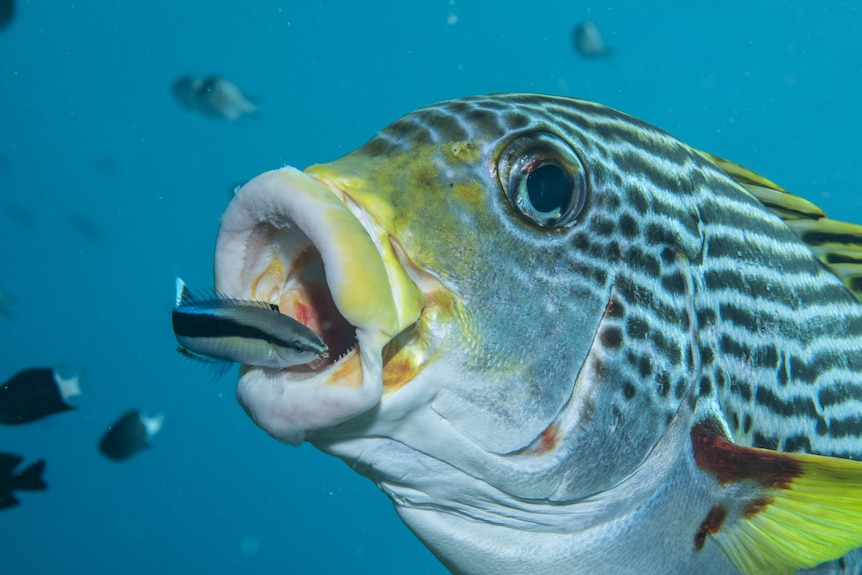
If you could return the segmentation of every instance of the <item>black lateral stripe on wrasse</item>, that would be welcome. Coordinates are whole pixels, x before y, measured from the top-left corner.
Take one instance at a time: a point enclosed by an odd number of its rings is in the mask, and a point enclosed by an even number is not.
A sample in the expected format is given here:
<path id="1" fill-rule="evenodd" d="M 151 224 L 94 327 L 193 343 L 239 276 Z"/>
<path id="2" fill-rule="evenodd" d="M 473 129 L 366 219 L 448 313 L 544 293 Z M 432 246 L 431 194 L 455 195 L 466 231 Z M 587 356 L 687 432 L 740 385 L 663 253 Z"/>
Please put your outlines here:
<path id="1" fill-rule="evenodd" d="M 251 339 L 265 341 L 278 346 L 310 351 L 316 351 L 313 347 L 304 344 L 297 340 L 286 340 L 277 335 L 243 323 L 241 319 L 222 316 L 217 312 L 212 314 L 192 311 L 188 312 L 173 310 L 173 324 L 175 333 L 183 337 L 196 338 L 234 338 Z"/>

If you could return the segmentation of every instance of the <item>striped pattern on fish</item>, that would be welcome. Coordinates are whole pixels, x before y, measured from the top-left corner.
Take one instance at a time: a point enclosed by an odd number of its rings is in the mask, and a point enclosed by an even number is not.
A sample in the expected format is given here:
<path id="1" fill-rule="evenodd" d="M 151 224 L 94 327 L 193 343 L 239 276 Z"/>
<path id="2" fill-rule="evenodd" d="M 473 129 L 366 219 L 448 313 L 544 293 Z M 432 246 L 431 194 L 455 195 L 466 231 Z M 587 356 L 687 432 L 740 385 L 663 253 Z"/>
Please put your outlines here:
<path id="1" fill-rule="evenodd" d="M 665 132 L 613 110 L 587 102 L 536 95 L 518 96 L 503 94 L 440 104 L 419 110 L 377 134 L 365 148 L 384 154 L 390 148 L 407 149 L 426 142 L 491 141 L 522 131 L 544 130 L 566 135 L 591 161 L 590 169 L 597 184 L 589 201 L 602 201 L 604 211 L 589 228 L 600 235 L 574 232 L 571 239 L 578 259 L 561 265 L 576 264 L 580 277 L 570 279 L 572 292 L 600 293 L 610 279 L 611 262 L 626 261 L 626 268 L 613 276 L 621 317 L 607 325 L 610 354 L 619 356 L 620 391 L 626 402 L 645 402 L 670 415 L 689 387 L 679 359 L 696 352 L 704 372 L 697 391 L 701 400 L 714 397 L 738 443 L 758 447 L 862 459 L 862 309 L 836 277 L 811 258 L 810 249 L 780 220 L 725 174 Z M 685 288 L 676 267 L 666 268 L 676 258 L 663 247 L 668 234 L 703 270 L 703 285 L 696 286 L 693 301 L 696 318 L 683 317 Z M 700 350 L 684 350 L 690 320 L 697 325 Z M 524 266 L 518 274 L 523 282 L 535 276 L 536 271 Z M 640 389 L 635 382 L 653 378 L 653 389 Z"/>
<path id="2" fill-rule="evenodd" d="M 821 210 L 741 166 L 690 147 L 662 131 L 607 107 L 578 100 L 527 94 L 498 94 L 443 102 L 410 113 L 343 158 L 299 170 L 286 167 L 259 175 L 239 190 L 224 215 L 216 249 L 216 289 L 230 299 L 275 301 L 290 316 L 295 309 L 343 354 L 303 370 L 244 367 L 236 395 L 251 419 L 273 436 L 290 444 L 309 441 L 376 482 L 411 529 L 455 574 L 681 573 L 766 575 L 810 568 L 819 573 L 858 573 L 862 564 L 862 469 L 862 447 L 862 227 L 827 219 Z M 292 278 L 308 278 L 315 290 L 296 285 Z M 324 290 L 331 305 L 314 304 Z"/>

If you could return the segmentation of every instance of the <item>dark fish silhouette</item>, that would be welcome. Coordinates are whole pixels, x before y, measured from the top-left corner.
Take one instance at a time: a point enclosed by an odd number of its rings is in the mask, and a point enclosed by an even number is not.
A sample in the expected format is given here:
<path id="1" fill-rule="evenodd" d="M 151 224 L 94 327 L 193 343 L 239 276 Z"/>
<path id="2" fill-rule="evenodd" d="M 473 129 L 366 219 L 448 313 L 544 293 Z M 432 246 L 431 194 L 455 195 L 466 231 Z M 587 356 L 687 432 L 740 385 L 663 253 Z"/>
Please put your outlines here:
<path id="1" fill-rule="evenodd" d="M 25 423 L 76 408 L 65 402 L 71 397 L 81 394 L 79 374 L 69 378 L 62 377 L 57 370 L 50 368 L 31 368 L 19 372 L 0 386 L 0 423 L 12 425 Z"/>
<path id="2" fill-rule="evenodd" d="M 67 216 L 69 225 L 84 239 L 93 243 L 102 244 L 106 242 L 108 238 L 107 234 L 104 230 L 94 219 L 83 213 L 72 213 Z"/>
<path id="3" fill-rule="evenodd" d="M 137 409 L 132 409 L 123 414 L 119 419 L 109 426 L 99 443 L 99 449 L 104 456 L 112 460 L 118 461 L 127 459 L 144 449 L 152 445 L 151 440 L 158 432 L 163 424 L 164 416 L 160 415 L 149 417 L 144 415 Z"/>
<path id="4" fill-rule="evenodd" d="M 8 26 L 13 20 L 15 15 L 15 7 L 14 0 L 0 0 L 0 30 L 2 30 Z"/>
<path id="5" fill-rule="evenodd" d="M 6 453 L 0 453 L 0 509 L 18 506 L 19 500 L 14 496 L 13 491 L 35 491 L 44 490 L 48 487 L 41 477 L 45 467 L 45 460 L 39 460 L 17 473 L 13 473 L 15 469 L 23 460 L 22 456 Z"/>

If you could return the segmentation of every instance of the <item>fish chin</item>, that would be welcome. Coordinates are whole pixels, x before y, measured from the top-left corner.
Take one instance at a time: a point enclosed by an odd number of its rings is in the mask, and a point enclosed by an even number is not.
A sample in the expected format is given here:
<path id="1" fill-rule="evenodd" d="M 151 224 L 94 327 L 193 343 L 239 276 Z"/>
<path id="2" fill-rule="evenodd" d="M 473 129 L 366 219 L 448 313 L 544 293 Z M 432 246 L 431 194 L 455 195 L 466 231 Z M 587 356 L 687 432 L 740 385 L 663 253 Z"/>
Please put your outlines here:
<path id="1" fill-rule="evenodd" d="M 409 278 L 384 230 L 378 229 L 353 201 L 339 190 L 291 167 L 261 174 L 240 189 L 222 217 L 215 253 L 215 285 L 217 292 L 231 298 L 256 300 L 277 304 L 281 312 L 292 317 L 319 333 L 329 348 L 329 356 L 300 366 L 280 369 L 243 365 L 237 389 L 237 399 L 255 423 L 277 439 L 296 445 L 304 440 L 306 432 L 329 428 L 365 413 L 379 402 L 383 393 L 383 351 L 385 346 L 419 319 L 425 296 Z"/>

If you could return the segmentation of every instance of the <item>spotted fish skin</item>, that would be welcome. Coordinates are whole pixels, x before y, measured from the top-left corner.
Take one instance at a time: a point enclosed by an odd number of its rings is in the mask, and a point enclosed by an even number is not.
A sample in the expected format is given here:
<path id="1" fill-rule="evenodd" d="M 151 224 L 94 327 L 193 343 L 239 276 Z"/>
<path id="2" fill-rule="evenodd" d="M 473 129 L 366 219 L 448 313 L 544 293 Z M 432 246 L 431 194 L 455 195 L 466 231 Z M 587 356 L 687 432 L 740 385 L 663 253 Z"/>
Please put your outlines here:
<path id="1" fill-rule="evenodd" d="M 579 100 L 527 94 L 500 94 L 442 102 L 406 115 L 346 157 L 304 170 L 386 234 L 426 297 L 420 320 L 383 351 L 382 394 L 374 408 L 325 426 L 306 428 L 306 438 L 372 479 L 391 497 L 404 521 L 454 573 L 768 573 L 729 557 L 712 541 L 773 505 L 758 489 L 792 485 L 804 464 L 794 461 L 775 477 L 721 466 L 698 452 L 705 423 L 731 445 L 862 460 L 862 305 L 785 222 L 707 156 L 656 128 L 610 108 Z M 549 141 L 576 154 L 585 197 L 582 209 L 565 226 L 542 226 L 525 220 L 500 186 L 508 153 Z M 859 550 L 851 552 L 809 572 L 857 573 L 862 567 Z M 255 421 L 277 437 L 272 420 L 257 415 Z M 274 269 L 263 261 L 242 269 Z M 255 299 L 255 293 L 229 293 L 231 297 Z"/>
<path id="2" fill-rule="evenodd" d="M 620 413 L 645 409 L 668 417 L 694 382 L 700 403 L 711 402 L 724 413 L 736 442 L 757 447 L 862 459 L 862 309 L 840 281 L 817 261 L 795 233 L 721 171 L 667 133 L 612 109 L 588 102 L 547 96 L 502 94 L 438 104 L 410 114 L 379 133 L 360 151 L 376 157 L 446 142 L 482 142 L 490 150 L 519 132 L 548 131 L 567 139 L 587 160 L 590 177 L 590 215 L 558 257 L 557 265 L 576 270 L 579 277 L 556 277 L 572 293 L 585 292 L 599 300 L 611 285 L 613 294 L 600 337 L 606 353 L 603 368 L 616 370 Z M 547 272 L 529 269 L 535 262 L 522 262 L 515 273 L 523 277 Z M 698 382 L 689 381 L 693 363 L 703 372 Z M 688 346 L 690 328 L 695 331 L 697 346 Z"/>

